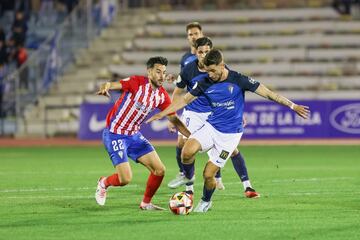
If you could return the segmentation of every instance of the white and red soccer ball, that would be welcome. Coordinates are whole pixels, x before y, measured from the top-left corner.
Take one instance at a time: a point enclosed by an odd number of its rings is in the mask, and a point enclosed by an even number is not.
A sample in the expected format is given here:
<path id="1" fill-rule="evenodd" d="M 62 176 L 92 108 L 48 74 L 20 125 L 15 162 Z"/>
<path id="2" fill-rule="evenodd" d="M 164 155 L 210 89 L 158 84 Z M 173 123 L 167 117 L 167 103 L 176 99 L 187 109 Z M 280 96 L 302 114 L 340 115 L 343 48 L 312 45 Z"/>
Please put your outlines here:
<path id="1" fill-rule="evenodd" d="M 193 200 L 192 195 L 185 192 L 178 192 L 180 193 L 176 193 L 170 198 L 169 203 L 169 208 L 174 214 L 179 215 L 186 215 L 190 213 L 192 211 L 193 207 Z"/>

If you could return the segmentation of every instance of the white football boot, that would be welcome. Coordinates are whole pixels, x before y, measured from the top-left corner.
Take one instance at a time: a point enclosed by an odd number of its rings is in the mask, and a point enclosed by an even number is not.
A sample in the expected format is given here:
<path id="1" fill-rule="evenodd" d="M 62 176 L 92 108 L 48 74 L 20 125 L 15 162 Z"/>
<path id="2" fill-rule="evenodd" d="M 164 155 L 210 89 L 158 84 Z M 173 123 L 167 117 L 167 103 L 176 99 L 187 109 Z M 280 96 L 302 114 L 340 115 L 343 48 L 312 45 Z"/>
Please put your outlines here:
<path id="1" fill-rule="evenodd" d="M 158 206 L 152 203 L 147 203 L 141 202 L 140 206 L 139 207 L 140 209 L 145 210 L 151 210 L 149 211 L 158 210 L 165 210 L 167 209 Z"/>
<path id="2" fill-rule="evenodd" d="M 200 201 L 193 211 L 193 212 L 204 213 L 208 211 L 211 207 L 212 205 L 212 201 L 207 202 L 202 200 L 202 198 Z"/>
<path id="3" fill-rule="evenodd" d="M 106 188 L 102 186 L 101 181 L 106 177 L 100 177 L 100 179 L 98 181 L 97 188 L 95 194 L 95 198 L 98 205 L 103 206 L 105 205 L 107 193 L 107 189 Z"/>
<path id="4" fill-rule="evenodd" d="M 192 179 L 187 179 L 183 173 L 179 173 L 176 177 L 176 178 L 172 180 L 168 183 L 168 187 L 174 189 L 175 189 L 191 181 L 194 181 L 195 180 L 195 176 L 194 175 Z"/>
<path id="5" fill-rule="evenodd" d="M 225 190 L 225 187 L 222 181 L 222 178 L 215 178 L 216 182 L 216 189 L 219 190 Z"/>

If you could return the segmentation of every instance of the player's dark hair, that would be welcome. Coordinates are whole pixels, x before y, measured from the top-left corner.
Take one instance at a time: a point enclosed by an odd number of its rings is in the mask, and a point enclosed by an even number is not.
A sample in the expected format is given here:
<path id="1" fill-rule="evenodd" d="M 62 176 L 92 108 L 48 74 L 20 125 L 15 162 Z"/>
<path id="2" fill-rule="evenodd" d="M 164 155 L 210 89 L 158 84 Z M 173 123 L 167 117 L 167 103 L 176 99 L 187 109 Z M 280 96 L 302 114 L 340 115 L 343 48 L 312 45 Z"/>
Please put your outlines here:
<path id="1" fill-rule="evenodd" d="M 147 64 L 147 68 L 150 69 L 148 68 L 153 68 L 155 64 L 159 64 L 167 66 L 168 62 L 168 61 L 165 57 L 157 56 L 155 57 L 153 57 L 149 58 L 149 59 L 146 64 Z"/>
<path id="2" fill-rule="evenodd" d="M 202 38 L 198 38 L 195 42 L 194 46 L 196 49 L 201 46 L 209 46 L 210 48 L 211 49 L 213 45 L 211 39 L 207 37 L 200 37 Z"/>
<path id="3" fill-rule="evenodd" d="M 202 28 L 199 22 L 191 22 L 187 24 L 186 27 L 186 32 L 190 29 L 194 28 L 198 28 L 201 32 L 202 30 Z"/>
<path id="4" fill-rule="evenodd" d="M 221 51 L 217 49 L 211 49 L 206 55 L 204 59 L 204 65 L 207 66 L 214 65 L 219 65 L 223 60 L 223 56 Z"/>

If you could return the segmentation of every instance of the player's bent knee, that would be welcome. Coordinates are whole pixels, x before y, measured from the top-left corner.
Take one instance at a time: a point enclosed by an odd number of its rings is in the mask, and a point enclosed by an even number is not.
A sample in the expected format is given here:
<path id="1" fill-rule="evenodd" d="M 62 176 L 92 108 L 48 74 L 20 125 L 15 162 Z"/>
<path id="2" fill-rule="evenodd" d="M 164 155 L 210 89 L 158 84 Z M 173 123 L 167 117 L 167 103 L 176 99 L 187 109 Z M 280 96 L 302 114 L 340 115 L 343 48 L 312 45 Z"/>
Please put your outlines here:
<path id="1" fill-rule="evenodd" d="M 187 149 L 183 149 L 181 159 L 182 157 L 182 162 L 186 164 L 187 162 L 188 164 L 192 162 L 193 156 L 196 154 L 192 151 Z"/>
<path id="2" fill-rule="evenodd" d="M 120 177 L 120 185 L 123 186 L 124 186 L 130 183 L 132 179 L 132 176 L 122 176 L 124 177 Z"/>
<path id="3" fill-rule="evenodd" d="M 154 175 L 159 176 L 164 176 L 165 174 L 166 169 L 164 165 L 162 165 L 162 166 L 154 170 Z"/>
<path id="4" fill-rule="evenodd" d="M 209 181 L 213 179 L 214 179 L 215 175 L 209 172 L 204 172 L 203 175 L 203 179 L 204 177 L 205 181 Z"/>

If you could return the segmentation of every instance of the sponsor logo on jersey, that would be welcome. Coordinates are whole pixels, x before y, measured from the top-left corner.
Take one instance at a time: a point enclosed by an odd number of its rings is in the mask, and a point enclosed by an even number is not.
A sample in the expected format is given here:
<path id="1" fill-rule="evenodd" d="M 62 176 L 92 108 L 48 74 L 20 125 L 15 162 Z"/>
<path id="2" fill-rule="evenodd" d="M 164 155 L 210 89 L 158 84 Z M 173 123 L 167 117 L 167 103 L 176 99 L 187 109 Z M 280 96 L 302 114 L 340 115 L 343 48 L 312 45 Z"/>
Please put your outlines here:
<path id="1" fill-rule="evenodd" d="M 353 103 L 355 104 L 350 104 L 344 105 L 334 110 L 330 115 L 330 122 L 333 127 L 342 132 L 343 132 L 351 134 L 360 134 L 360 103 Z"/>
<path id="2" fill-rule="evenodd" d="M 235 102 L 232 100 L 224 102 L 212 102 L 212 106 L 215 107 L 230 107 L 235 105 Z"/>
<path id="3" fill-rule="evenodd" d="M 145 105 L 140 102 L 135 102 L 135 106 L 137 110 L 140 110 L 144 112 L 148 112 L 152 110 L 151 109 L 150 107 L 146 107 L 146 105 Z M 157 99 L 161 97 L 156 96 Z"/>
<path id="4" fill-rule="evenodd" d="M 221 158 L 225 160 L 228 158 L 229 154 L 230 153 L 224 150 L 223 149 L 219 156 Z"/>

